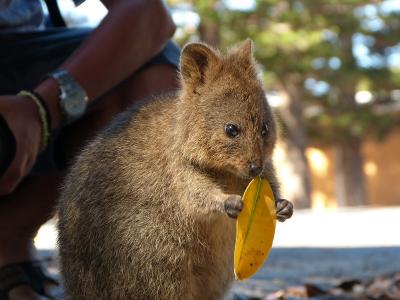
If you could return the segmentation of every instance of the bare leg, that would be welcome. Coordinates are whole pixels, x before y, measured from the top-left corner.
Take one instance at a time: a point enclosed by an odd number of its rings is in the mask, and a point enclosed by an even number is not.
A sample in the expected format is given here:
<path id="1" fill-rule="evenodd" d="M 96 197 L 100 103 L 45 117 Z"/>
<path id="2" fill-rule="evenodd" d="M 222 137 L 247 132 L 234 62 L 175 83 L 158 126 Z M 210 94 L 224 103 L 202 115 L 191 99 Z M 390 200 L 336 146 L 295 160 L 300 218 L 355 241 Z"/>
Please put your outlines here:
<path id="1" fill-rule="evenodd" d="M 22 183 L 14 193 L 0 199 L 0 267 L 7 264 L 36 259 L 36 251 L 33 245 L 33 239 L 41 225 L 53 215 L 59 187 L 62 180 L 60 176 L 43 175 L 27 179 Z M 134 75 L 119 85 L 113 90 L 102 98 L 98 104 L 83 118 L 64 131 L 62 138 L 62 146 L 68 159 L 72 159 L 75 155 L 95 133 L 109 123 L 114 116 L 136 101 L 148 96 L 177 89 L 178 85 L 176 69 L 169 65 L 154 65 Z M 10 293 L 10 300 L 19 299 L 38 299 L 29 288 L 23 286 L 13 289 Z"/>
<path id="2" fill-rule="evenodd" d="M 68 128 L 64 133 L 62 139 L 62 148 L 66 150 L 66 155 L 70 157 L 80 150 L 86 141 L 107 124 L 120 112 L 123 111 L 133 103 L 150 96 L 178 89 L 177 70 L 168 65 L 156 65 L 144 70 L 120 84 L 117 89 L 108 94 L 95 106 L 93 110 L 88 113 L 86 117 Z"/>

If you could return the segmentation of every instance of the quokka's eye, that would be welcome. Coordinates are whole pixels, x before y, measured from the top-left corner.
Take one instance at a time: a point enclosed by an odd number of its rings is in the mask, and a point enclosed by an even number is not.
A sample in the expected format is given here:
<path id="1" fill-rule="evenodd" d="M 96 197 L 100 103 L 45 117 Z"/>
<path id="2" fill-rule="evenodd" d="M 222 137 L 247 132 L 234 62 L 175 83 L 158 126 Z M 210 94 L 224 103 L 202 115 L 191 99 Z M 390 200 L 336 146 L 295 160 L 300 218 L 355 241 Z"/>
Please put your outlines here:
<path id="1" fill-rule="evenodd" d="M 261 133 L 264 138 L 268 133 L 269 129 L 266 123 L 263 123 L 262 128 L 262 129 Z"/>
<path id="2" fill-rule="evenodd" d="M 226 124 L 225 127 L 225 133 L 226 133 L 228 137 L 234 138 L 234 137 L 238 136 L 239 132 L 239 127 L 238 129 L 237 125 L 233 124 Z"/>

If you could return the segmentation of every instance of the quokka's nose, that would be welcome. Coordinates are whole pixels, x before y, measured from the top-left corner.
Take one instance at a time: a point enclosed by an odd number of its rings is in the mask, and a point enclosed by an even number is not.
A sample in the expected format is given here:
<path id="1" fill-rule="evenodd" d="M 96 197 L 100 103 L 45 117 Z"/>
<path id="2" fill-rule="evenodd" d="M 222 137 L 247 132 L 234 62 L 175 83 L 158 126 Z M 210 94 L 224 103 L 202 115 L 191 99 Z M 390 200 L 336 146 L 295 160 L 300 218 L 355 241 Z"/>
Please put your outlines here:
<path id="1" fill-rule="evenodd" d="M 259 175 L 260 174 L 262 170 L 262 166 L 257 164 L 251 163 L 249 166 L 249 173 L 251 177 L 255 177 Z"/>

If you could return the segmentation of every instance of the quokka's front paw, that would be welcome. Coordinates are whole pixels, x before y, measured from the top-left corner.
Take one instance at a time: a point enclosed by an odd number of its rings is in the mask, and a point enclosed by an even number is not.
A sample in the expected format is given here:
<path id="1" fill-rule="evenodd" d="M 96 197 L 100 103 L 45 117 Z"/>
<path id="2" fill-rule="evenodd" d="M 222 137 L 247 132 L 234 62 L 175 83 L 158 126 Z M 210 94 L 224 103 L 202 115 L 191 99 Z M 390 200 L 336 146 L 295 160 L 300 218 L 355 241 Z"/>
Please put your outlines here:
<path id="1" fill-rule="evenodd" d="M 287 219 L 290 218 L 293 214 L 293 205 L 290 201 L 283 199 L 277 199 L 276 202 L 276 217 L 278 221 L 283 222 Z"/>
<path id="2" fill-rule="evenodd" d="M 227 195 L 227 197 L 224 202 L 224 209 L 228 216 L 232 218 L 237 218 L 237 217 L 242 210 L 243 208 L 243 203 L 242 198 L 241 196 L 232 194 L 233 195 Z"/>

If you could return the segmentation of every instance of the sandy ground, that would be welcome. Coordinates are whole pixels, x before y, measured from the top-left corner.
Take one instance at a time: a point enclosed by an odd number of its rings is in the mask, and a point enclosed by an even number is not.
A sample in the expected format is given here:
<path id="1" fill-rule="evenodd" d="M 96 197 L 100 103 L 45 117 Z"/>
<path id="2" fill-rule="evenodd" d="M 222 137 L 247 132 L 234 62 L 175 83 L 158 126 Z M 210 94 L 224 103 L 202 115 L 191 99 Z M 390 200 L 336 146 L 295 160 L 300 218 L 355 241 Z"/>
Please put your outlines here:
<path id="1" fill-rule="evenodd" d="M 323 211 L 301 210 L 295 211 L 293 218 L 283 223 L 278 224 L 273 247 L 383 247 L 400 246 L 400 237 L 398 232 L 400 228 L 400 207 L 384 207 L 382 208 L 351 208 L 332 211 Z M 42 227 L 35 241 L 36 245 L 39 249 L 48 250 L 55 249 L 56 241 L 56 232 L 53 220 Z"/>
<path id="2" fill-rule="evenodd" d="M 246 295 L 259 296 L 288 286 L 308 283 L 312 283 L 324 286 L 332 286 L 344 279 L 359 278 L 367 278 L 400 270 L 400 238 L 399 234 L 400 224 L 400 207 L 388 207 L 384 208 L 361 208 L 343 209 L 335 211 L 321 211 L 301 210 L 297 211 L 291 220 L 278 225 L 273 248 L 268 259 L 261 270 L 251 279 L 235 283 L 232 292 Z M 44 256 L 54 256 L 56 237 L 56 232 L 53 220 L 42 227 L 36 240 L 36 244 Z M 54 274 L 58 273 L 57 264 L 51 264 L 50 271 Z"/>

